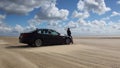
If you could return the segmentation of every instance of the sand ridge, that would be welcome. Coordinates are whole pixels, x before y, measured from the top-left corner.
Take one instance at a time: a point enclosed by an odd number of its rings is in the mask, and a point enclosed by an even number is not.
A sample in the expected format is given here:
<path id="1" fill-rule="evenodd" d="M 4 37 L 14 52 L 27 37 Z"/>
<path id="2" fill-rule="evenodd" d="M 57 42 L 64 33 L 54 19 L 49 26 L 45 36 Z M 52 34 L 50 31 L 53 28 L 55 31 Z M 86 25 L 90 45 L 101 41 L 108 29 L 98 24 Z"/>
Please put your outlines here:
<path id="1" fill-rule="evenodd" d="M 74 39 L 74 44 L 68 45 L 56 45 L 52 46 L 34 47 L 29 47 L 26 45 L 18 43 L 18 38 L 12 38 L 9 37 L 5 38 L 0 38 L 2 40 L 5 42 L 9 42 L 11 44 L 0 44 L 0 68 L 120 68 L 120 40 L 118 39 Z"/>
<path id="2" fill-rule="evenodd" d="M 0 40 L 0 44 L 8 44 L 10 43 L 3 41 L 5 40 Z"/>

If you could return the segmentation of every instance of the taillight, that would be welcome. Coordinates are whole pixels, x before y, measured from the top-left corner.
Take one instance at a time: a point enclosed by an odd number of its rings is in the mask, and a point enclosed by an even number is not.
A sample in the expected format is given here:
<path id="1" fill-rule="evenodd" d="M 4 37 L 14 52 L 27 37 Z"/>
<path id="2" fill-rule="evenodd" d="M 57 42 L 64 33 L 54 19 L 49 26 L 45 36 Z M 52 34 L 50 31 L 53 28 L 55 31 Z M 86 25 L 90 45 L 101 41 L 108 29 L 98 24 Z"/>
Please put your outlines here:
<path id="1" fill-rule="evenodd" d="M 29 37 L 31 35 L 29 34 L 21 34 L 20 37 L 21 38 Z"/>
<path id="2" fill-rule="evenodd" d="M 22 37 L 28 37 L 30 35 L 28 34 L 23 34 Z"/>

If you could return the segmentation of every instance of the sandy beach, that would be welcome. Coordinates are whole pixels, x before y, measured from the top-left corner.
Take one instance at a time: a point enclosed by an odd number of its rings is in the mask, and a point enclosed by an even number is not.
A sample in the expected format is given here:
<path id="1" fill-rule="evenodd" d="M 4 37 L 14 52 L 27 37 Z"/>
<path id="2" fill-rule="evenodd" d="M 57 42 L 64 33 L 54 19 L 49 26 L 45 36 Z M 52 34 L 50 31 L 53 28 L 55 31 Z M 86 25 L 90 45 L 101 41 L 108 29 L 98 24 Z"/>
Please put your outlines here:
<path id="1" fill-rule="evenodd" d="M 74 44 L 68 45 L 58 45 L 50 46 L 34 47 L 30 47 L 25 44 L 20 44 L 17 37 L 0 37 L 0 68 L 120 68 L 120 39 L 112 38 L 109 39 L 105 38 L 88 38 L 78 38 L 74 39 Z"/>

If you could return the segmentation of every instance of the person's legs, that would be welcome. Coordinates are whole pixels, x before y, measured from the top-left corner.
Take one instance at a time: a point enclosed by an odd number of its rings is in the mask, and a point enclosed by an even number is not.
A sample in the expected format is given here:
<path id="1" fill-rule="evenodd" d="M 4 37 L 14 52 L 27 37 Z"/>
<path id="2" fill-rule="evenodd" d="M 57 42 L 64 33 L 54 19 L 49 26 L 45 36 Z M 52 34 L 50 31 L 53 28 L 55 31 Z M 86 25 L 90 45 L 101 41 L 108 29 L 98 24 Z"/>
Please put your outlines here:
<path id="1" fill-rule="evenodd" d="M 72 36 L 70 36 L 71 38 L 71 42 L 73 45 L 73 40 Z"/>

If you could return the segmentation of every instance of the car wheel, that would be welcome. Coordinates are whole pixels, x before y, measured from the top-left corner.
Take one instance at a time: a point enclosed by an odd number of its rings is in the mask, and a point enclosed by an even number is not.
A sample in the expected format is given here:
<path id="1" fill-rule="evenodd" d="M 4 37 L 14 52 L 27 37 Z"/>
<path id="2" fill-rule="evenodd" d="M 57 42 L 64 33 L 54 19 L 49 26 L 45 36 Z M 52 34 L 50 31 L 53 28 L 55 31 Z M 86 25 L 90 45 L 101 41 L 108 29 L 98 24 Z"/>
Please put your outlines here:
<path id="1" fill-rule="evenodd" d="M 35 43 L 34 43 L 36 47 L 38 47 L 42 45 L 42 40 L 40 39 L 35 40 Z"/>
<path id="2" fill-rule="evenodd" d="M 66 44 L 70 44 L 71 41 L 68 37 L 65 42 Z"/>

